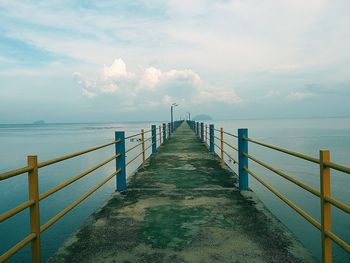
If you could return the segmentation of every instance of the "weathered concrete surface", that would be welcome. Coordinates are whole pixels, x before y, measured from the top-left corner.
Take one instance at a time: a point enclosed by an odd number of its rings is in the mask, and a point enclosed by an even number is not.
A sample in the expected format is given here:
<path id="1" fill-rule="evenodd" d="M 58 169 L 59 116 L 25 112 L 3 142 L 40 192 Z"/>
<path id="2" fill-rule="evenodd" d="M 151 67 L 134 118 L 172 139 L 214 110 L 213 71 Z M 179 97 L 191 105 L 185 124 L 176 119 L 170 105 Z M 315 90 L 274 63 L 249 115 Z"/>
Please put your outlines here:
<path id="1" fill-rule="evenodd" d="M 165 146 L 160 147 L 156 156 L 149 159 L 129 181 L 127 192 L 114 194 L 107 204 L 91 216 L 86 222 L 57 253 L 49 262 L 195 262 L 314 262 L 313 258 L 274 216 L 270 214 L 252 192 L 241 193 L 233 186 L 237 177 L 226 167 L 221 167 L 216 157 L 210 156 L 205 146 L 201 144 L 187 125 L 183 124 Z"/>

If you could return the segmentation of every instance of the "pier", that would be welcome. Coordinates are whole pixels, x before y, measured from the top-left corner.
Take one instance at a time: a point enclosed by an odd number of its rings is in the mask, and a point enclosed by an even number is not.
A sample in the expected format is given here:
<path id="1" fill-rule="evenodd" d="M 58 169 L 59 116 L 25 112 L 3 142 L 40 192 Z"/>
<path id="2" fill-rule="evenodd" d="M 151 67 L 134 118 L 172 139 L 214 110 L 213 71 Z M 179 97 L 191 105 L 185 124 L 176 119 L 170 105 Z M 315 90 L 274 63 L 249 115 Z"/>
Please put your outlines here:
<path id="1" fill-rule="evenodd" d="M 152 129 L 128 136 L 122 131 L 116 132 L 114 141 L 85 150 L 39 163 L 36 156 L 28 156 L 28 166 L 0 174 L 0 179 L 4 180 L 28 172 L 29 184 L 29 197 L 28 201 L 0 215 L 1 222 L 29 208 L 31 230 L 28 236 L 11 248 L 1 256 L 0 261 L 5 261 L 26 245 L 31 243 L 32 251 L 32 262 L 40 262 L 40 235 L 112 178 L 116 178 L 116 191 L 107 203 L 90 216 L 86 221 L 58 251 L 48 262 L 315 262 L 314 258 L 301 244 L 288 229 L 271 214 L 253 192 L 249 189 L 248 176 L 253 177 L 313 225 L 320 230 L 322 237 L 323 262 L 332 262 L 332 242 L 349 252 L 349 245 L 331 231 L 331 205 L 349 213 L 350 209 L 348 205 L 330 196 L 330 168 L 349 173 L 350 168 L 329 161 L 329 151 L 320 151 L 320 159 L 298 153 L 249 138 L 247 129 L 239 129 L 236 135 L 203 123 L 178 121 L 173 124 L 152 125 Z M 116 170 L 96 186 L 44 224 L 40 223 L 40 201 L 102 166 L 116 160 Z M 61 184 L 43 193 L 38 190 L 38 172 L 40 168 L 110 146 L 115 146 L 115 155 Z M 315 189 L 259 160 L 248 153 L 248 143 L 254 143 L 320 165 L 321 189 Z M 259 164 L 320 198 L 322 210 L 320 223 L 249 169 L 249 160 Z M 142 164 L 134 174 L 126 179 L 126 168 L 138 158 L 142 158 Z M 225 163 L 225 154 L 238 166 L 238 174 L 232 171 Z M 139 143 L 127 149 L 125 147 L 125 140 L 135 138 L 141 138 Z M 236 138 L 237 146 L 224 139 L 224 135 Z M 227 146 L 236 151 L 238 159 L 228 154 Z M 142 149 L 132 159 L 128 158 L 128 153 Z M 146 150 L 151 150 L 151 156 L 147 159 Z M 145 134 L 151 134 L 150 138 L 145 138 Z"/>
<path id="2" fill-rule="evenodd" d="M 198 262 L 306 262 L 312 262 L 311 257 L 285 230 L 262 206 L 252 193 L 241 194 L 237 188 L 233 187 L 237 182 L 237 177 L 226 167 L 221 165 L 219 159 L 209 153 L 206 147 L 195 135 L 186 124 L 182 124 L 164 146 L 158 148 L 157 154 L 149 159 L 137 173 L 130 178 L 126 191 L 114 195 L 107 204 L 91 216 L 87 221 L 50 262 Z M 289 251 L 304 251 L 299 256 Z"/>

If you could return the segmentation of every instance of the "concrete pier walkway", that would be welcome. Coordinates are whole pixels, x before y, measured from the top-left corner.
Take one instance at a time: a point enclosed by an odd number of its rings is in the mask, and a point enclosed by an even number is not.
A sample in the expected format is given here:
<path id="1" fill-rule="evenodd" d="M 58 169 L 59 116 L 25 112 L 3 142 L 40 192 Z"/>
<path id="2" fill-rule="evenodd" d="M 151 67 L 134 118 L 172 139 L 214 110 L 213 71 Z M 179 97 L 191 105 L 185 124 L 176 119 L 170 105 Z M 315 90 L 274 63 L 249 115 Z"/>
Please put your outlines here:
<path id="1" fill-rule="evenodd" d="M 201 262 L 314 262 L 313 257 L 276 218 L 269 213 L 251 190 L 241 193 L 235 186 L 237 176 L 225 166 L 220 165 L 218 158 L 210 155 L 204 144 L 200 143 L 187 124 L 183 123 L 165 145 L 159 147 L 156 155 L 148 160 L 128 182 L 128 190 L 123 193 L 115 193 L 106 205 L 93 214 L 50 260 L 52 262 Z"/>

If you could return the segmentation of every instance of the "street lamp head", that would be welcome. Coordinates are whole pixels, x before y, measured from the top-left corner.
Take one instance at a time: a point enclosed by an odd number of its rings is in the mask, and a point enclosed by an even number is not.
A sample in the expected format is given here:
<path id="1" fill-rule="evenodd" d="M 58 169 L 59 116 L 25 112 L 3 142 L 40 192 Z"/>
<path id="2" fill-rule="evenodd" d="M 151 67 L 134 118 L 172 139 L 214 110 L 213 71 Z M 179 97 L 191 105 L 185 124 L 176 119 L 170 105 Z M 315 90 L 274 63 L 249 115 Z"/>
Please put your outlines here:
<path id="1" fill-rule="evenodd" d="M 175 107 L 180 105 L 176 103 L 173 103 L 172 106 Z"/>

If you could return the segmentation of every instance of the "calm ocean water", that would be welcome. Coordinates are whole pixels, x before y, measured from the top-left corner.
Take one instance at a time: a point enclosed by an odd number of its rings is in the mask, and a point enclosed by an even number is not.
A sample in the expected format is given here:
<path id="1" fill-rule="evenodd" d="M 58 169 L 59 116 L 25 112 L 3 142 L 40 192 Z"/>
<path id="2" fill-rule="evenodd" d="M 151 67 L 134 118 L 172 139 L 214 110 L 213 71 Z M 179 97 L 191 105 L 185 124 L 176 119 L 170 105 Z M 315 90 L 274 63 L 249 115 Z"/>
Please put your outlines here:
<path id="1" fill-rule="evenodd" d="M 134 123 L 53 124 L 41 125 L 0 125 L 0 173 L 26 165 L 26 155 L 37 154 L 40 162 L 41 161 L 108 142 L 114 140 L 114 130 L 124 130 L 129 134 L 137 133 L 142 128 L 149 129 L 150 123 Z M 226 130 L 236 134 L 237 128 L 248 128 L 250 137 L 318 157 L 318 149 L 330 149 L 332 161 L 350 165 L 350 118 L 332 118 L 330 119 L 295 119 L 214 121 L 216 128 L 222 127 Z M 115 190 L 115 180 L 114 178 L 85 201 L 47 230 L 42 236 L 43 259 L 47 260 L 70 234 L 78 228 L 90 214 L 103 204 Z M 320 259 L 320 235 L 318 231 L 257 182 L 250 178 L 250 186 L 267 206 L 316 256 Z M 113 155 L 115 149 L 111 146 L 107 148 L 39 170 L 40 191 L 41 193 Z M 115 170 L 115 164 L 112 162 L 41 202 L 41 225 Z M 312 186 L 319 188 L 319 169 L 316 165 L 257 146 L 249 145 L 249 152 L 260 159 L 269 163 Z M 319 200 L 285 180 L 255 165 L 251 165 L 252 170 L 313 216 L 319 220 Z M 24 174 L 0 183 L 0 214 L 28 199 L 27 176 Z M 2 253 L 28 234 L 29 211 L 25 211 L 0 224 L 0 253 Z M 346 203 L 350 203 L 350 177 L 346 174 L 332 172 L 332 195 Z M 347 215 L 334 207 L 333 212 L 333 231 L 350 243 L 350 221 Z M 30 248 L 26 247 L 13 257 L 9 262 L 30 262 Z M 335 255 L 334 262 L 350 262 L 350 255 L 334 245 Z M 129 168 L 128 173 L 132 173 L 141 162 L 140 158 Z M 227 138 L 232 144 L 236 144 L 235 138 Z M 226 160 L 236 172 L 237 167 Z M 136 151 L 127 157 L 132 158 Z M 137 142 L 128 142 L 130 146 Z M 231 156 L 236 156 L 233 151 Z"/>

